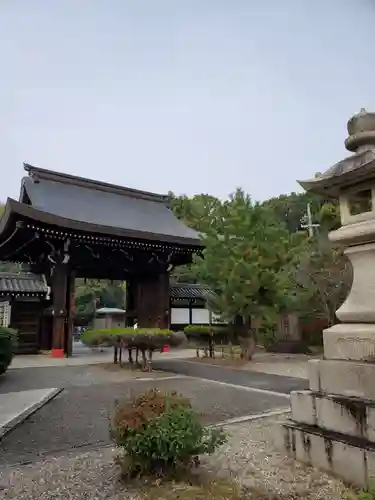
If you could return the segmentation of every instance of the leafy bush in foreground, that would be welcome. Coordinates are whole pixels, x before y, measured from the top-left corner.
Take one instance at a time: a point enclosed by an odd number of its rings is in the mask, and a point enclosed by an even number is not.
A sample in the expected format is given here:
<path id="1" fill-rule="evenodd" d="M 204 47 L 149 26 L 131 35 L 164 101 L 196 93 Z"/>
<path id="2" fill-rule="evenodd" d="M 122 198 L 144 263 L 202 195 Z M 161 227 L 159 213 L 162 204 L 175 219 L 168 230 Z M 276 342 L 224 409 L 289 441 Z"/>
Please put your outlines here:
<path id="1" fill-rule="evenodd" d="M 16 338 L 16 331 L 12 329 L 8 328 L 0 327 L 0 374 L 4 373 L 7 369 L 11 362 L 13 357 L 14 350 Z"/>
<path id="2" fill-rule="evenodd" d="M 211 454 L 227 440 L 223 431 L 204 427 L 201 423 L 198 415 L 192 408 L 189 400 L 176 393 L 166 394 L 154 389 L 128 402 L 118 405 L 111 423 L 111 436 L 115 443 L 122 448 L 123 454 L 118 460 L 124 473 L 132 475 L 141 475 L 145 474 L 162 475 L 190 466 L 198 461 L 198 456 L 206 453 Z"/>

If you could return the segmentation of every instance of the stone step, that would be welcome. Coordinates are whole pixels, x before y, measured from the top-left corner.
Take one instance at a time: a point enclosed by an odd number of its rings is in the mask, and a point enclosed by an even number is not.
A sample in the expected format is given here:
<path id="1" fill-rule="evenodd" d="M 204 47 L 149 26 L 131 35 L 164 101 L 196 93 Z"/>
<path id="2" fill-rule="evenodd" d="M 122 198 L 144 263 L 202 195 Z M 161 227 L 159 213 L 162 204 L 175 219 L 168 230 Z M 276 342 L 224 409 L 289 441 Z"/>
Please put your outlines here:
<path id="1" fill-rule="evenodd" d="M 322 360 L 310 360 L 308 364 L 309 370 L 309 387 L 314 392 L 321 392 L 331 394 L 361 398 L 375 402 L 375 364 L 368 362 L 333 360 L 324 359 Z"/>
<path id="2" fill-rule="evenodd" d="M 287 421 L 282 424 L 275 425 L 276 446 L 287 455 L 299 461 L 338 476 L 355 486 L 366 489 L 372 487 L 375 474 L 375 445 L 367 440 L 353 437 L 349 437 L 340 433 L 328 431 L 315 426 Z"/>
<path id="3" fill-rule="evenodd" d="M 292 420 L 297 423 L 305 424 L 319 427 L 326 430 L 340 433 L 355 437 L 366 439 L 375 443 L 375 402 L 352 397 L 340 396 L 329 394 L 315 393 L 311 391 L 293 391 L 291 395 Z"/>

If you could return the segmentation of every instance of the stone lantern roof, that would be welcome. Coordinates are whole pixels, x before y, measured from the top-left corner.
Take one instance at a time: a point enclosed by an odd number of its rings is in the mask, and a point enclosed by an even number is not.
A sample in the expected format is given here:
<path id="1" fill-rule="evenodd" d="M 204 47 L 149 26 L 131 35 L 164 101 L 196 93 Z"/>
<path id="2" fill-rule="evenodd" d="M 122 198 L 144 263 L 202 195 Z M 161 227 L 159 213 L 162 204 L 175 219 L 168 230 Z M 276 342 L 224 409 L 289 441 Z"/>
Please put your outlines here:
<path id="1" fill-rule="evenodd" d="M 319 173 L 312 179 L 304 181 L 298 181 L 301 186 L 307 191 L 319 194 L 328 197 L 337 198 L 342 190 L 359 184 L 364 181 L 375 180 L 375 113 L 367 112 L 363 107 L 360 112 L 349 119 L 347 126 L 348 133 L 349 135 L 345 141 L 345 148 L 355 154 L 349 156 L 335 164 L 324 173 Z"/>

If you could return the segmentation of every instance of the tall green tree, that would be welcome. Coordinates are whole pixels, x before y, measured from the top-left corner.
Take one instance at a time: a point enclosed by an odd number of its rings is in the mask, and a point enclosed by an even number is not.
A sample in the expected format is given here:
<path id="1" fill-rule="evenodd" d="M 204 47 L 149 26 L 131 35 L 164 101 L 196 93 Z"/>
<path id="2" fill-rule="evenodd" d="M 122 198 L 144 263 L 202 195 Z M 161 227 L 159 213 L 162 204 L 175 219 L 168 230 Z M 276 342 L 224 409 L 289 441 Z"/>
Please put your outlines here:
<path id="1" fill-rule="evenodd" d="M 261 317 L 274 315 L 288 307 L 291 299 L 289 293 L 290 286 L 288 273 L 284 272 L 285 266 L 293 260 L 293 246 L 296 242 L 296 237 L 290 235 L 284 225 L 270 208 L 261 204 L 252 202 L 250 197 L 239 188 L 221 208 L 220 225 L 209 229 L 203 239 L 205 247 L 202 258 L 196 258 L 195 268 L 199 281 L 210 286 L 216 294 L 210 305 L 225 321 L 234 322 L 238 316 L 244 317 L 244 332 L 249 331 L 252 316 Z"/>
<path id="2" fill-rule="evenodd" d="M 340 216 L 340 212 L 338 203 L 328 202 L 323 204 L 319 212 L 319 216 L 320 232 L 322 233 L 326 233 L 332 230 L 338 229 L 341 224 Z"/>
<path id="3" fill-rule="evenodd" d="M 335 248 L 330 242 L 324 232 L 318 236 L 308 240 L 308 244 L 304 246 L 297 257 L 298 264 L 294 266 L 292 273 L 292 277 L 295 294 L 305 298 L 305 313 L 314 313 L 314 315 L 325 318 L 327 324 L 331 326 L 337 322 L 336 312 L 347 296 L 352 282 L 352 269 L 349 261 L 343 253 L 341 248 Z"/>
<path id="4" fill-rule="evenodd" d="M 331 216 L 331 224 L 333 221 L 333 213 L 335 210 L 335 219 L 337 223 L 338 218 L 337 201 L 325 199 L 317 194 L 303 192 L 305 193 L 293 193 L 271 198 L 262 203 L 263 205 L 270 208 L 275 214 L 286 226 L 289 231 L 293 233 L 299 231 L 301 228 L 301 220 L 306 215 L 307 209 L 307 205 L 310 204 L 312 216 L 312 222 L 316 224 L 321 224 L 322 214 L 324 218 L 324 211 L 322 212 L 322 207 L 327 204 L 331 209 L 330 218 Z"/>
<path id="5" fill-rule="evenodd" d="M 125 292 L 122 285 L 122 282 L 118 281 L 112 282 L 108 280 L 96 280 L 92 279 L 88 280 L 79 279 L 76 281 L 75 302 L 77 316 L 81 317 L 85 321 L 91 321 L 97 308 L 105 307 L 120 308 L 125 308 Z"/>
<path id="6" fill-rule="evenodd" d="M 200 194 L 189 197 L 185 195 L 176 197 L 173 193 L 169 193 L 170 204 L 175 216 L 181 220 L 190 227 L 201 233 L 205 233 L 211 228 L 217 227 L 220 222 L 222 203 L 218 198 L 207 194 Z M 186 283 L 196 283 L 198 278 L 196 274 L 195 267 L 190 265 L 180 266 L 172 272 L 171 279 L 173 282 Z"/>
<path id="7" fill-rule="evenodd" d="M 206 232 L 211 227 L 217 225 L 222 202 L 217 198 L 208 194 L 200 194 L 189 197 L 185 195 L 180 196 L 176 196 L 172 193 L 169 193 L 170 204 L 175 215 L 190 227 L 199 232 Z"/>

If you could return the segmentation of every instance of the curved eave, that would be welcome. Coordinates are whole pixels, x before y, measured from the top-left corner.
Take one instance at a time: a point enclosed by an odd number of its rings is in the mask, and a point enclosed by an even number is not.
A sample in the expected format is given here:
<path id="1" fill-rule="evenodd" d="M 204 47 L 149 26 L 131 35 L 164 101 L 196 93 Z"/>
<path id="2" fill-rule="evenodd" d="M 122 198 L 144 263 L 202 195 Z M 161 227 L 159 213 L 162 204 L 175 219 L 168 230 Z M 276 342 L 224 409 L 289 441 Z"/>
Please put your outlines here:
<path id="1" fill-rule="evenodd" d="M 187 246 L 200 248 L 204 246 L 199 239 L 186 238 L 133 230 L 128 230 L 107 226 L 98 225 L 61 217 L 36 209 L 32 206 L 21 203 L 8 197 L 3 215 L 0 221 L 0 236 L 5 233 L 12 223 L 12 219 L 17 218 L 29 219 L 37 225 L 39 223 L 59 227 L 68 231 L 87 232 L 117 238 L 129 238 L 173 244 L 180 246 Z"/>
<path id="2" fill-rule="evenodd" d="M 47 292 L 34 292 L 14 291 L 11 292 L 7 291 L 0 291 L 0 296 L 3 297 L 35 297 L 44 298 L 47 296 Z"/>
<path id="3" fill-rule="evenodd" d="M 334 198 L 338 198 L 343 189 L 360 184 L 366 181 L 373 181 L 375 178 L 375 162 L 371 160 L 365 163 L 360 163 L 352 169 L 342 172 L 323 175 L 312 179 L 297 181 L 301 186 L 304 189 L 309 192 Z"/>
<path id="4" fill-rule="evenodd" d="M 333 188 L 332 182 L 327 183 L 327 179 L 321 179 L 323 180 L 315 179 L 310 179 L 312 180 L 298 181 L 298 183 L 305 191 L 324 196 L 338 197 L 338 190 Z"/>

